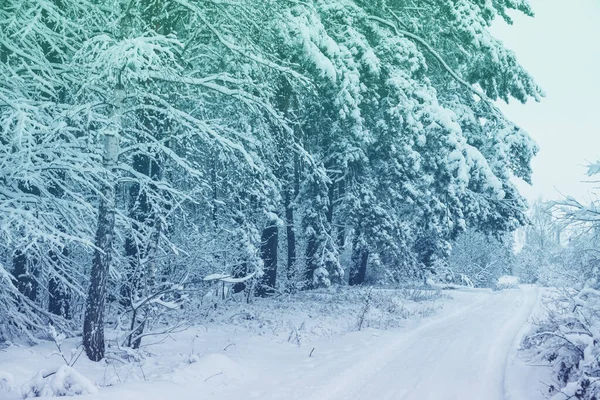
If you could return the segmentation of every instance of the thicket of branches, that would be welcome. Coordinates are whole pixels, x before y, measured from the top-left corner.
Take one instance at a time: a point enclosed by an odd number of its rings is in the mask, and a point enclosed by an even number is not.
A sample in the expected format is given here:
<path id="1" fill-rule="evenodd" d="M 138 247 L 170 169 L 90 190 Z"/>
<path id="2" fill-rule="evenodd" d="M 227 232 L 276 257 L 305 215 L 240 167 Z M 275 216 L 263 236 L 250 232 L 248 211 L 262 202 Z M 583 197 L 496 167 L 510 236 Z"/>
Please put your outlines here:
<path id="1" fill-rule="evenodd" d="M 510 178 L 530 179 L 530 161 L 537 148 L 528 135 L 503 116 L 492 102 L 497 99 L 537 100 L 543 94 L 515 59 L 487 30 L 497 16 L 509 20 L 510 9 L 533 15 L 525 0 L 427 1 L 415 7 L 412 1 L 150 0 L 6 0 L 0 8 L 0 339 L 5 340 L 24 333 L 32 338 L 49 322 L 72 334 L 82 326 L 86 353 L 94 361 L 104 357 L 104 325 L 128 321 L 125 344 L 137 348 L 151 325 L 158 322 L 164 310 L 180 308 L 207 274 L 214 273 L 235 292 L 263 295 L 340 283 L 361 284 L 376 276 L 391 281 L 426 277 L 448 253 L 449 243 L 466 228 L 500 236 L 525 223 L 525 203 Z"/>
<path id="2" fill-rule="evenodd" d="M 600 395 L 600 260 L 598 251 L 600 219 L 597 199 L 586 204 L 570 197 L 557 202 L 537 206 L 533 226 L 529 228 L 530 244 L 525 247 L 523 261 L 525 266 L 538 265 L 538 269 L 532 269 L 534 280 L 558 288 L 548 303 L 548 314 L 523 341 L 523 348 L 538 362 L 545 362 L 552 368 L 554 380 L 548 385 L 552 399 L 597 399 Z M 599 172 L 597 164 L 590 168 L 590 176 Z"/>

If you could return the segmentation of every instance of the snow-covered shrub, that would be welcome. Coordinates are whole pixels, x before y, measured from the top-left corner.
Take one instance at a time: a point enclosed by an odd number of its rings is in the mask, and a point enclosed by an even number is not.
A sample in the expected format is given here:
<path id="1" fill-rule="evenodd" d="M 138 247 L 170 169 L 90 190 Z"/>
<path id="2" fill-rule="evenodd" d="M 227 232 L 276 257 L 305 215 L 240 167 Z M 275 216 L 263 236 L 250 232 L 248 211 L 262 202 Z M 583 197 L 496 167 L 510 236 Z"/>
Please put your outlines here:
<path id="1" fill-rule="evenodd" d="M 593 279 L 581 291 L 564 291 L 551 303 L 548 318 L 539 324 L 534 332 L 525 337 L 522 347 L 535 361 L 548 363 L 553 370 L 556 382 L 548 387 L 553 400 L 569 398 L 588 400 L 597 400 L 600 395 L 600 313 L 600 293 Z"/>
<path id="2" fill-rule="evenodd" d="M 356 323 L 358 332 L 362 329 L 365 324 L 365 320 L 372 306 L 373 296 L 373 292 L 371 287 L 363 295 L 362 304 L 360 309 L 357 315 L 357 323 Z"/>
<path id="3" fill-rule="evenodd" d="M 67 365 L 63 365 L 53 374 L 45 374 L 40 372 L 31 380 L 26 383 L 22 389 L 22 398 L 48 397 L 59 397 L 92 394 L 97 393 L 97 389 L 92 382 L 73 368 Z"/>
<path id="4" fill-rule="evenodd" d="M 6 393 L 11 394 L 17 391 L 13 384 L 13 376 L 10 374 L 6 372 L 2 371 L 0 371 L 0 398 L 2 393 Z"/>
<path id="5" fill-rule="evenodd" d="M 408 300 L 416 302 L 434 301 L 440 297 L 440 290 L 423 290 L 415 288 L 406 288 L 401 291 L 402 295 Z"/>
<path id="6" fill-rule="evenodd" d="M 509 275 L 505 275 L 498 278 L 495 289 L 499 290 L 515 288 L 518 288 L 520 281 L 519 277 Z"/>
<path id="7" fill-rule="evenodd" d="M 443 279 L 450 283 L 474 287 L 495 287 L 498 279 L 503 275 L 511 274 L 510 267 L 513 263 L 514 256 L 512 250 L 512 242 L 509 237 L 499 239 L 489 236 L 477 231 L 467 231 L 455 240 L 446 266 L 440 271 Z"/>

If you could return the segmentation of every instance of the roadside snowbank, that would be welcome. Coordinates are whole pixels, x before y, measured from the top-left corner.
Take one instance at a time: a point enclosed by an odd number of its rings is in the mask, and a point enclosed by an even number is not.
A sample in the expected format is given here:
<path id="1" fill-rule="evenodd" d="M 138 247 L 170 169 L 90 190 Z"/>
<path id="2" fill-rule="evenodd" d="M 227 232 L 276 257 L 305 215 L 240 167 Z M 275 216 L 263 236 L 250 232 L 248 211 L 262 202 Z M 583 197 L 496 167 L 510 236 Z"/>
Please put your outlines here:
<path id="1" fill-rule="evenodd" d="M 0 352 L 0 399 L 42 396 L 61 396 L 81 394 L 94 394 L 96 387 L 101 388 L 94 398 L 115 400 L 132 399 L 170 399 L 173 393 L 194 393 L 217 398 L 237 386 L 247 388 L 251 382 L 263 380 L 267 370 L 279 369 L 283 376 L 293 376 L 293 369 L 303 365 L 310 369 L 313 364 L 333 362 L 334 354 L 328 350 L 335 343 L 348 342 L 343 352 L 350 356 L 373 344 L 384 329 L 400 328 L 418 324 L 418 320 L 432 316 L 444 307 L 449 298 L 438 290 L 397 289 L 350 290 L 344 287 L 311 291 L 265 299 L 256 299 L 249 305 L 241 298 L 213 304 L 197 305 L 196 309 L 188 311 L 188 317 L 199 322 L 180 332 L 146 339 L 139 352 L 121 348 L 122 332 L 108 332 L 110 346 L 107 359 L 93 364 L 82 355 L 73 368 L 67 367 L 56 351 L 56 343 L 48 341 L 33 347 L 14 344 Z M 64 340 L 61 347 L 65 354 L 77 354 L 80 338 Z M 43 380 L 40 374 L 47 375 L 49 371 L 58 371 Z M 345 359 L 337 353 L 336 362 Z M 264 382 L 260 385 L 270 385 L 274 383 Z"/>

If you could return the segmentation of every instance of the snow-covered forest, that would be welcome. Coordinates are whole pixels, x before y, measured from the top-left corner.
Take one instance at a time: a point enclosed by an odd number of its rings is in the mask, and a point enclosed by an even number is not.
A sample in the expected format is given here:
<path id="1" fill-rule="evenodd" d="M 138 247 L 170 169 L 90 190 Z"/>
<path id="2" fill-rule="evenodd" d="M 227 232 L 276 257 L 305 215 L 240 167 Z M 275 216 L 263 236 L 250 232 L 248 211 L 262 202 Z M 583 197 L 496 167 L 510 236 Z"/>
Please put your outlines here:
<path id="1" fill-rule="evenodd" d="M 546 383 L 541 391 L 556 398 L 595 399 L 600 395 L 598 245 L 599 205 L 563 195 L 553 202 L 528 202 L 517 188 L 517 180 L 531 183 L 531 161 L 539 149 L 532 137 L 502 113 L 499 102 L 543 102 L 544 92 L 506 46 L 489 32 L 492 24 L 502 20 L 510 24 L 515 13 L 535 16 L 527 0 L 0 0 L 0 398 L 43 397 L 84 394 L 116 400 L 185 398 L 200 394 L 206 397 L 371 399 L 366 385 L 352 389 L 369 349 L 385 349 L 366 364 L 385 371 L 384 353 L 405 345 L 397 339 L 412 324 L 421 330 L 455 316 L 486 329 L 480 314 L 515 328 L 482 347 L 496 351 L 499 368 L 485 375 L 516 393 L 504 379 L 531 363 L 549 365 L 542 379 L 523 372 L 517 380 L 524 393 Z M 418 394 L 396 387 L 396 398 L 451 398 L 423 385 Z M 306 361 L 319 372 L 299 371 L 296 384 L 286 384 L 294 367 Z M 483 385 L 473 398 L 497 398 Z M 164 380 L 182 385 L 183 389 L 149 384 Z M 516 340 L 523 351 L 505 361 Z M 395 380 L 389 371 L 368 383 Z M 600 165 L 590 165 L 590 176 L 600 172 Z M 518 336 L 517 331 L 529 323 L 531 329 Z"/>

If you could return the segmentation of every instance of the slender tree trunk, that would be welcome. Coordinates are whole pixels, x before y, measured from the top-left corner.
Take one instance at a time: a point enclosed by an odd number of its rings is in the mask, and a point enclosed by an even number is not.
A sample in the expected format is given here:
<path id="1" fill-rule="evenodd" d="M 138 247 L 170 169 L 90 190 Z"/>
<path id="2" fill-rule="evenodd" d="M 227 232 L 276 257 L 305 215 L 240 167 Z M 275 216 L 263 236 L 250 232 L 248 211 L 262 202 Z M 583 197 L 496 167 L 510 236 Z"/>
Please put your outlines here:
<path id="1" fill-rule="evenodd" d="M 261 250 L 261 257 L 264 265 L 263 274 L 260 284 L 257 289 L 257 295 L 264 297 L 273 293 L 276 285 L 277 270 L 278 264 L 278 244 L 279 232 L 276 220 L 271 220 L 266 228 L 262 231 Z"/>
<path id="2" fill-rule="evenodd" d="M 247 261 L 243 261 L 234 267 L 231 275 L 235 278 L 241 278 L 246 277 L 249 273 L 249 269 Z M 235 294 L 242 292 L 246 289 L 247 285 L 246 282 L 237 282 L 232 287 L 232 292 Z M 246 222 L 242 213 L 240 213 L 233 217 L 235 223 L 239 227 L 245 226 Z M 242 236 L 237 238 L 243 241 L 248 239 Z M 242 233 L 238 232 L 239 235 L 245 235 Z"/>
<path id="3" fill-rule="evenodd" d="M 61 276 L 51 276 L 48 283 L 48 290 L 49 294 L 48 303 L 48 311 L 63 318 L 67 319 L 71 318 L 70 308 L 71 296 L 71 291 L 67 284 L 63 281 L 71 278 L 65 276 L 64 271 L 57 267 L 61 261 L 57 253 L 50 251 L 50 258 L 54 266 L 55 274 L 59 274 Z M 68 249 L 64 247 L 62 256 L 65 258 L 68 257 Z"/>
<path id="4" fill-rule="evenodd" d="M 66 266 L 62 264 L 64 260 L 68 258 L 69 254 L 68 248 L 65 246 L 62 251 L 62 257 L 56 252 L 51 250 L 49 255 L 54 273 L 49 279 L 48 284 L 48 311 L 63 318 L 68 319 L 71 317 L 70 313 L 71 291 L 65 281 L 71 282 L 65 271 Z M 58 200 L 64 196 L 64 191 L 61 185 L 66 180 L 65 171 L 58 171 L 54 177 L 55 181 L 49 186 L 49 193 Z M 61 232 L 65 233 L 65 226 L 59 226 Z"/>
<path id="5" fill-rule="evenodd" d="M 132 234 L 126 241 L 126 253 L 129 263 L 128 281 L 125 287 L 128 295 L 128 305 L 131 306 L 131 300 L 139 298 L 149 294 L 154 286 L 155 270 L 155 254 L 152 250 L 160 235 L 160 228 L 157 223 L 155 212 L 149 198 L 149 194 L 146 189 L 142 189 L 141 183 L 135 182 L 131 187 L 129 192 L 130 200 L 130 206 L 129 215 L 135 223 Z M 160 165 L 151 157 L 146 154 L 136 154 L 133 158 L 133 170 L 148 177 L 153 181 L 159 179 L 161 172 Z M 141 339 L 145 326 L 146 310 L 133 310 L 132 317 L 132 332 L 128 339 L 128 346 L 138 349 L 141 344 Z M 148 243 L 143 243 L 139 247 L 135 239 L 136 234 L 141 233 L 144 227 L 149 227 L 152 232 L 152 238 L 149 238 Z"/>
<path id="6" fill-rule="evenodd" d="M 295 219 L 295 202 L 298 196 L 300 189 L 300 163 L 298 154 L 294 153 L 293 165 L 291 167 L 292 171 L 290 175 L 287 189 L 284 195 L 286 219 L 287 253 L 287 276 L 288 280 L 292 280 L 294 276 L 297 259 L 297 250 L 296 246 L 297 242 Z"/>
<path id="7" fill-rule="evenodd" d="M 31 262 L 28 258 L 25 253 L 18 249 L 13 256 L 13 274 L 17 280 L 17 287 L 20 293 L 21 293 L 31 301 L 36 301 L 38 284 L 35 276 L 36 272 L 32 267 Z"/>
<path id="8" fill-rule="evenodd" d="M 337 228 L 337 245 L 340 249 L 344 248 L 345 244 L 345 221 L 338 221 L 339 225 Z M 342 200 L 345 196 L 345 192 L 346 188 L 345 179 L 340 179 L 338 182 L 338 198 Z"/>
<path id="9" fill-rule="evenodd" d="M 333 221 L 335 202 L 335 182 L 331 182 L 328 186 L 328 206 L 326 216 L 326 218 L 330 232 L 327 233 L 331 233 L 331 229 L 333 228 Z"/>
<path id="10" fill-rule="evenodd" d="M 37 301 L 38 283 L 37 277 L 39 269 L 39 266 L 36 260 L 24 251 L 19 249 L 14 252 L 12 261 L 13 265 L 13 274 L 17 281 L 17 287 L 20 293 L 21 293 L 31 301 Z M 35 196 L 40 196 L 40 190 L 36 187 L 23 182 L 19 182 L 18 187 L 23 193 Z"/>
<path id="11" fill-rule="evenodd" d="M 297 256 L 296 253 L 296 237 L 294 215 L 294 207 L 291 200 L 291 190 L 287 189 L 284 194 L 286 222 L 287 255 L 287 279 L 289 280 L 293 279 L 294 270 Z"/>
<path id="12" fill-rule="evenodd" d="M 98 222 L 95 241 L 96 248 L 94 256 L 85 311 L 83 333 L 83 343 L 85 351 L 91 361 L 100 361 L 105 356 L 104 327 L 104 316 L 107 291 L 108 275 L 113 253 L 113 244 L 115 233 L 115 187 L 107 178 L 108 183 L 103 186 L 98 215 Z M 114 117 L 115 131 L 105 135 L 104 167 L 106 171 L 113 171 L 119 155 L 119 138 L 122 94 L 117 92 L 117 109 Z"/>
<path id="13" fill-rule="evenodd" d="M 357 249 L 353 251 L 352 257 L 350 274 L 349 281 L 349 285 L 353 286 L 358 285 L 364 284 L 366 276 L 366 273 L 369 255 L 369 251 L 365 249 Z"/>
<path id="14" fill-rule="evenodd" d="M 315 287 L 315 271 L 317 270 L 318 266 L 315 259 L 318 247 L 318 238 L 314 235 L 309 236 L 307 240 L 306 255 L 306 261 L 307 265 L 305 279 L 308 289 L 311 289 Z"/>
<path id="15" fill-rule="evenodd" d="M 91 361 L 99 361 L 103 358 L 105 353 L 104 332 L 104 315 L 107 292 L 108 275 L 112 258 L 115 217 L 115 198 L 114 187 L 110 184 L 105 186 L 103 193 L 103 198 L 100 203 L 97 229 L 95 243 L 97 248 L 94 257 L 84 319 L 83 343 L 87 355 Z M 106 141 L 116 140 L 116 137 L 109 136 Z"/>
<path id="16" fill-rule="evenodd" d="M 70 306 L 71 296 L 69 288 L 57 277 L 52 277 L 49 279 L 48 286 L 49 294 L 48 311 L 54 314 L 62 317 L 66 319 L 71 319 Z"/>
<path id="17" fill-rule="evenodd" d="M 248 267 L 246 262 L 243 262 L 235 268 L 233 275 L 234 278 L 242 278 L 248 275 Z M 231 290 L 235 294 L 243 292 L 246 288 L 246 286 L 247 286 L 245 282 L 238 282 L 233 285 Z"/>
<path id="18" fill-rule="evenodd" d="M 212 154 L 211 158 L 210 177 L 211 177 L 212 193 L 211 215 L 213 224 L 215 229 L 218 229 L 218 207 L 217 203 L 219 195 L 217 177 L 218 179 L 217 172 L 217 158 L 216 154 Z"/>

